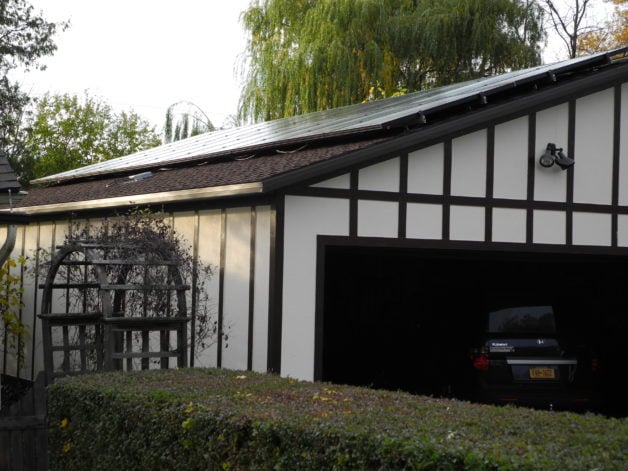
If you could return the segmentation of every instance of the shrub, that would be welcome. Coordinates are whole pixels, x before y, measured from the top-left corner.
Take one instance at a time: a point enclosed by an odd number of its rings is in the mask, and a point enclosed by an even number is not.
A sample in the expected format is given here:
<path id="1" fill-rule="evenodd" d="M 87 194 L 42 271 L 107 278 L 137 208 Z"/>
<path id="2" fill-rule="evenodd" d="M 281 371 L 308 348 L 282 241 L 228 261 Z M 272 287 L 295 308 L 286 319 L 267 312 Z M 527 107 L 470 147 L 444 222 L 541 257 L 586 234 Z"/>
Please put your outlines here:
<path id="1" fill-rule="evenodd" d="M 24 356 L 25 338 L 28 334 L 28 330 L 21 320 L 21 309 L 23 308 L 22 297 L 23 292 L 22 281 L 22 273 L 26 264 L 26 259 L 21 256 L 17 258 L 8 258 L 0 268 L 0 345 L 6 342 L 6 348 L 5 352 L 16 356 L 18 365 L 18 370 L 23 362 Z"/>
<path id="2" fill-rule="evenodd" d="M 107 373 L 61 379 L 49 388 L 50 447 L 51 469 L 66 470 L 144 469 L 195 470 L 217 469 L 250 470 L 262 469 L 309 470 L 332 469 L 435 469 L 452 470 L 475 469 L 612 470 L 626 469 L 626 451 L 628 447 L 628 420 L 589 414 L 539 411 L 510 407 L 499 407 L 318 382 L 313 383 L 255 373 L 209 369 L 181 369 Z"/>

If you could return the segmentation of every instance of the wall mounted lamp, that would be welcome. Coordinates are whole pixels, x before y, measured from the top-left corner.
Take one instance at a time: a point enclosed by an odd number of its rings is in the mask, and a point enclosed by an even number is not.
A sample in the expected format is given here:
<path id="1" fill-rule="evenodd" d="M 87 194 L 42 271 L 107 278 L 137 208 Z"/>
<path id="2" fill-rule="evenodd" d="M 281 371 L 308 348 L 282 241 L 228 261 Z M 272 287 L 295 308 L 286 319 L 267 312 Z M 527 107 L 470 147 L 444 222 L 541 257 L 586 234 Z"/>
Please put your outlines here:
<path id="1" fill-rule="evenodd" d="M 539 164 L 544 167 L 548 168 L 556 164 L 563 170 L 564 170 L 574 165 L 575 162 L 574 159 L 569 157 L 563 153 L 563 148 L 557 148 L 555 144 L 551 143 L 548 143 L 545 151 L 539 160 Z"/>

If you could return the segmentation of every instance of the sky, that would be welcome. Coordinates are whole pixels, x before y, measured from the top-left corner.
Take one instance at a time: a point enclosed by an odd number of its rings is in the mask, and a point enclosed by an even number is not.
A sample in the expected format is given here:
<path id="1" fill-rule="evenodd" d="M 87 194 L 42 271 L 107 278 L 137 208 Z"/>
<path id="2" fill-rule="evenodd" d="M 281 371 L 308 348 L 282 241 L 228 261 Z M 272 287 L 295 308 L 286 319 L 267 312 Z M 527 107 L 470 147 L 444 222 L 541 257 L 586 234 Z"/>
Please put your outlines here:
<path id="1" fill-rule="evenodd" d="M 24 91 L 36 97 L 46 92 L 80 94 L 86 91 L 92 96 L 100 98 L 118 111 L 133 110 L 161 130 L 167 108 L 175 102 L 188 101 L 201 108 L 216 127 L 221 126 L 228 116 L 236 114 L 241 80 L 235 72 L 238 57 L 245 49 L 244 31 L 239 20 L 240 13 L 248 8 L 250 0 L 115 0 L 99 1 L 77 0 L 29 0 L 30 4 L 49 21 L 70 20 L 71 26 L 56 36 L 57 50 L 53 56 L 43 58 L 41 62 L 48 67 L 44 72 L 32 71 L 18 77 Z"/>
<path id="2" fill-rule="evenodd" d="M 151 123 L 161 132 L 168 106 L 181 101 L 191 102 L 202 110 L 217 128 L 223 125 L 231 115 L 236 115 L 242 80 L 236 69 L 238 58 L 245 50 L 245 35 L 239 17 L 248 7 L 251 0 L 116 0 L 98 1 L 78 0 L 28 0 L 49 21 L 70 20 L 70 27 L 56 36 L 58 49 L 53 56 L 44 57 L 41 62 L 48 67 L 44 72 L 31 71 L 18 78 L 24 90 L 33 96 L 39 96 L 47 92 L 77 94 L 87 91 L 91 96 L 100 98 L 119 112 L 133 110 Z M 553 38 L 544 55 L 545 63 L 565 59 L 565 53 L 557 39 Z"/>

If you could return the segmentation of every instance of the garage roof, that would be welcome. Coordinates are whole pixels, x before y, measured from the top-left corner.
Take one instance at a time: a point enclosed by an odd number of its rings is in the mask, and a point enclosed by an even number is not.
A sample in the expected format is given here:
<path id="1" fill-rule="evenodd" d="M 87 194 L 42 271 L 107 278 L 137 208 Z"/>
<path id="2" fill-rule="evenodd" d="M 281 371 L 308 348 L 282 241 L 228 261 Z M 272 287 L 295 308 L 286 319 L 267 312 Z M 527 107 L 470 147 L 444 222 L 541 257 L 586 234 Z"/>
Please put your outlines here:
<path id="1" fill-rule="evenodd" d="M 106 178 L 115 174 L 141 172 L 150 169 L 211 160 L 217 158 L 276 148 L 287 145 L 309 143 L 336 137 L 350 137 L 393 128 L 400 128 L 426 122 L 432 115 L 458 109 L 462 106 L 488 103 L 493 96 L 507 94 L 523 87 L 532 87 L 541 82 L 554 82 L 562 76 L 586 70 L 609 63 L 612 56 L 626 53 L 628 47 L 616 50 L 499 75 L 367 103 L 353 105 L 231 129 L 211 132 L 118 158 L 34 180 L 34 184 L 53 184 L 89 178 Z"/>

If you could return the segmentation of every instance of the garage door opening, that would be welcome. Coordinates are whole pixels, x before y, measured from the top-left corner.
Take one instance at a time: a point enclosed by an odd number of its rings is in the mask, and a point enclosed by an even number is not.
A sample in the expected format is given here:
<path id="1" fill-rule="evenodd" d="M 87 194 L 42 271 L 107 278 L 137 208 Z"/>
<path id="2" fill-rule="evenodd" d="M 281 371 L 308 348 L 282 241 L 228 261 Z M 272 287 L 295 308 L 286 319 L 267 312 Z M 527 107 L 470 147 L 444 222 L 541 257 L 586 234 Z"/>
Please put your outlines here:
<path id="1" fill-rule="evenodd" d="M 470 393 L 469 352 L 482 332 L 485 313 L 505 305 L 554 305 L 560 335 L 568 344 L 584 346 L 595 351 L 599 360 L 600 392 L 604 397 L 602 413 L 618 416 L 628 415 L 621 389 L 621 375 L 628 361 L 627 349 L 623 347 L 628 329 L 628 258 L 585 255 L 524 253 L 452 250 L 346 247 L 326 247 L 325 255 L 321 380 L 439 396 L 445 395 L 467 399 Z"/>

